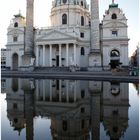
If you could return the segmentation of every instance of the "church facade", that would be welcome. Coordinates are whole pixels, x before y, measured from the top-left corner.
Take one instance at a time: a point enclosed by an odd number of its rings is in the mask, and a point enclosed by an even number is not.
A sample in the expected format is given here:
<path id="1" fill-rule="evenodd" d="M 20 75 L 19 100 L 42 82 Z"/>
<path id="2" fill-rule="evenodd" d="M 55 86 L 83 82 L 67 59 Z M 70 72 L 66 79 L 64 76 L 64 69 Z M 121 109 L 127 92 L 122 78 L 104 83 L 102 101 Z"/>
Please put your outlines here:
<path id="1" fill-rule="evenodd" d="M 125 15 L 118 5 L 113 2 L 109 6 L 108 10 L 106 10 L 101 23 L 99 20 L 99 12 L 98 1 L 96 0 L 91 1 L 91 12 L 89 12 L 89 6 L 85 0 L 54 0 L 52 3 L 51 16 L 50 14 L 51 22 L 51 26 L 44 28 L 33 28 L 32 36 L 30 33 L 30 26 L 32 22 L 26 14 L 26 20 L 20 13 L 14 16 L 8 28 L 7 36 L 6 53 L 6 67 L 12 70 L 17 70 L 24 66 L 27 66 L 31 64 L 26 65 L 24 56 L 28 50 L 27 46 L 32 43 L 34 45 L 31 49 L 33 53 L 33 58 L 30 63 L 31 63 L 36 67 L 68 67 L 73 66 L 77 67 L 81 69 L 83 68 L 87 70 L 109 70 L 118 66 L 128 66 L 128 41 L 129 41 L 127 33 L 127 19 Z M 33 43 L 31 38 L 30 37 L 33 36 Z M 28 45 L 25 43 L 28 42 Z"/>

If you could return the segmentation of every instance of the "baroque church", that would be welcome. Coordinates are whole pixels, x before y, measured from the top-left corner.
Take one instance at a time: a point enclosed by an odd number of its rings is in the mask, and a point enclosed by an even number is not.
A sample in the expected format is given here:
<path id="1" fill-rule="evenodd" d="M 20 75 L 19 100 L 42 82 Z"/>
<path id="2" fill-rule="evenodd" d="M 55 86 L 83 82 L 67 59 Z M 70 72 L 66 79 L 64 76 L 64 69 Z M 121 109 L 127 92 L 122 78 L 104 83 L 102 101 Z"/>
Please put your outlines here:
<path id="1" fill-rule="evenodd" d="M 74 67 L 80 69 L 92 71 L 95 70 L 109 70 L 116 67 L 120 66 L 124 67 L 128 66 L 128 40 L 129 42 L 127 31 L 127 19 L 124 13 L 114 1 L 110 4 L 108 10 L 106 10 L 102 20 L 100 23 L 99 16 L 99 4 L 98 0 L 91 0 L 91 10 L 90 10 L 86 0 L 53 0 L 52 5 L 50 17 L 51 21 L 51 26 L 44 28 L 35 28 L 33 24 L 34 22 L 34 0 L 27 0 L 26 14 L 26 18 L 21 15 L 21 13 L 14 15 L 14 18 L 12 19 L 8 28 L 7 36 L 6 53 L 6 68 L 12 70 L 24 70 L 32 68 L 30 67 L 37 68 L 48 68 L 46 67 L 67 68 Z"/>

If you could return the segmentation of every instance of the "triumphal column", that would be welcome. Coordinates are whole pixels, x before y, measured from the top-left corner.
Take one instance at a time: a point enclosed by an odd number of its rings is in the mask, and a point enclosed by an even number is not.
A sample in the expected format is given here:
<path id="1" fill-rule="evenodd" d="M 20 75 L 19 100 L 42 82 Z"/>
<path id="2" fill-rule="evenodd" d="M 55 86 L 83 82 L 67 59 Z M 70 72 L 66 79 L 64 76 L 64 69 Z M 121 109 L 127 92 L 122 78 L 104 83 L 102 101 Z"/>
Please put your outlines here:
<path id="1" fill-rule="evenodd" d="M 25 41 L 24 54 L 22 58 L 22 64 L 21 69 L 24 70 L 32 70 L 34 66 L 34 60 L 35 62 L 34 53 L 34 26 L 33 28 L 34 20 L 34 0 L 27 0 L 26 11 L 26 20 L 25 35 Z"/>
<path id="2" fill-rule="evenodd" d="M 91 25 L 90 34 L 90 47 L 89 62 L 89 66 L 95 70 L 96 69 L 102 68 L 101 67 L 101 55 L 100 42 L 99 27 L 99 22 L 100 24 L 99 17 L 99 0 L 91 0 L 91 22 L 90 27 Z"/>

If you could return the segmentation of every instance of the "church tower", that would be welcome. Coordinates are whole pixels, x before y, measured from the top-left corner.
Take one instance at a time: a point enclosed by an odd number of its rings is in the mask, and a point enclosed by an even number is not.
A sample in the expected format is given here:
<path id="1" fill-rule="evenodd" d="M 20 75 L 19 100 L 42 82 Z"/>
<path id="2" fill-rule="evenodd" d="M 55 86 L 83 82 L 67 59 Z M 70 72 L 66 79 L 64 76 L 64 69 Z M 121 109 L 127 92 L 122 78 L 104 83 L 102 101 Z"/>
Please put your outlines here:
<path id="1" fill-rule="evenodd" d="M 100 24 L 99 19 L 99 7 L 98 0 L 91 0 L 91 22 L 90 41 L 91 44 L 89 45 L 91 45 L 89 57 L 89 66 L 93 67 L 95 69 L 96 67 L 96 69 L 100 67 L 101 67 L 101 53 L 99 39 L 99 22 Z"/>

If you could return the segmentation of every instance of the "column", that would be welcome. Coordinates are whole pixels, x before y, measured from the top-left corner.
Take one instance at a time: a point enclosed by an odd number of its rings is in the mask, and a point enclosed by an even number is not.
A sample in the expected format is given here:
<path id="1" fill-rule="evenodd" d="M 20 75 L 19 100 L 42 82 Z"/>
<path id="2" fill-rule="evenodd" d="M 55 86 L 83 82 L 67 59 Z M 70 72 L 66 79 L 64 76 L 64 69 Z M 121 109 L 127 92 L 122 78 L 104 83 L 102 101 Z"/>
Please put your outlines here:
<path id="1" fill-rule="evenodd" d="M 45 101 L 45 80 L 43 80 L 43 101 Z"/>
<path id="2" fill-rule="evenodd" d="M 50 80 L 50 101 L 52 101 L 52 80 Z"/>
<path id="3" fill-rule="evenodd" d="M 45 45 L 43 45 L 43 66 L 45 66 Z"/>
<path id="4" fill-rule="evenodd" d="M 66 80 L 66 99 L 68 103 L 69 101 L 69 93 L 67 92 L 69 92 L 68 88 L 69 90 L 69 82 L 70 81 Z"/>
<path id="5" fill-rule="evenodd" d="M 36 66 L 39 66 L 39 46 L 36 46 Z"/>
<path id="6" fill-rule="evenodd" d="M 61 56 L 61 44 L 59 44 L 59 67 L 63 66 L 62 65 Z"/>
<path id="7" fill-rule="evenodd" d="M 68 51 L 69 47 L 68 49 L 69 45 L 70 44 L 66 44 L 66 65 L 68 68 L 68 62 L 69 58 L 68 53 L 69 49 Z"/>
<path id="8" fill-rule="evenodd" d="M 48 45 L 50 46 L 50 67 L 52 67 L 52 44 Z"/>
<path id="9" fill-rule="evenodd" d="M 35 91 L 36 95 L 35 96 L 37 101 L 38 101 L 39 93 L 39 92 L 38 88 L 39 90 L 38 85 L 38 80 L 35 80 L 35 84 L 36 88 L 35 87 L 36 93 Z"/>
<path id="10" fill-rule="evenodd" d="M 74 44 L 74 65 L 76 65 L 76 44 Z"/>
<path id="11" fill-rule="evenodd" d="M 74 84 L 75 82 L 74 87 L 74 102 L 76 102 L 76 90 L 77 82 L 75 80 Z"/>
<path id="12" fill-rule="evenodd" d="M 59 80 L 59 102 L 61 102 L 61 92 L 62 82 L 63 81 Z"/>

